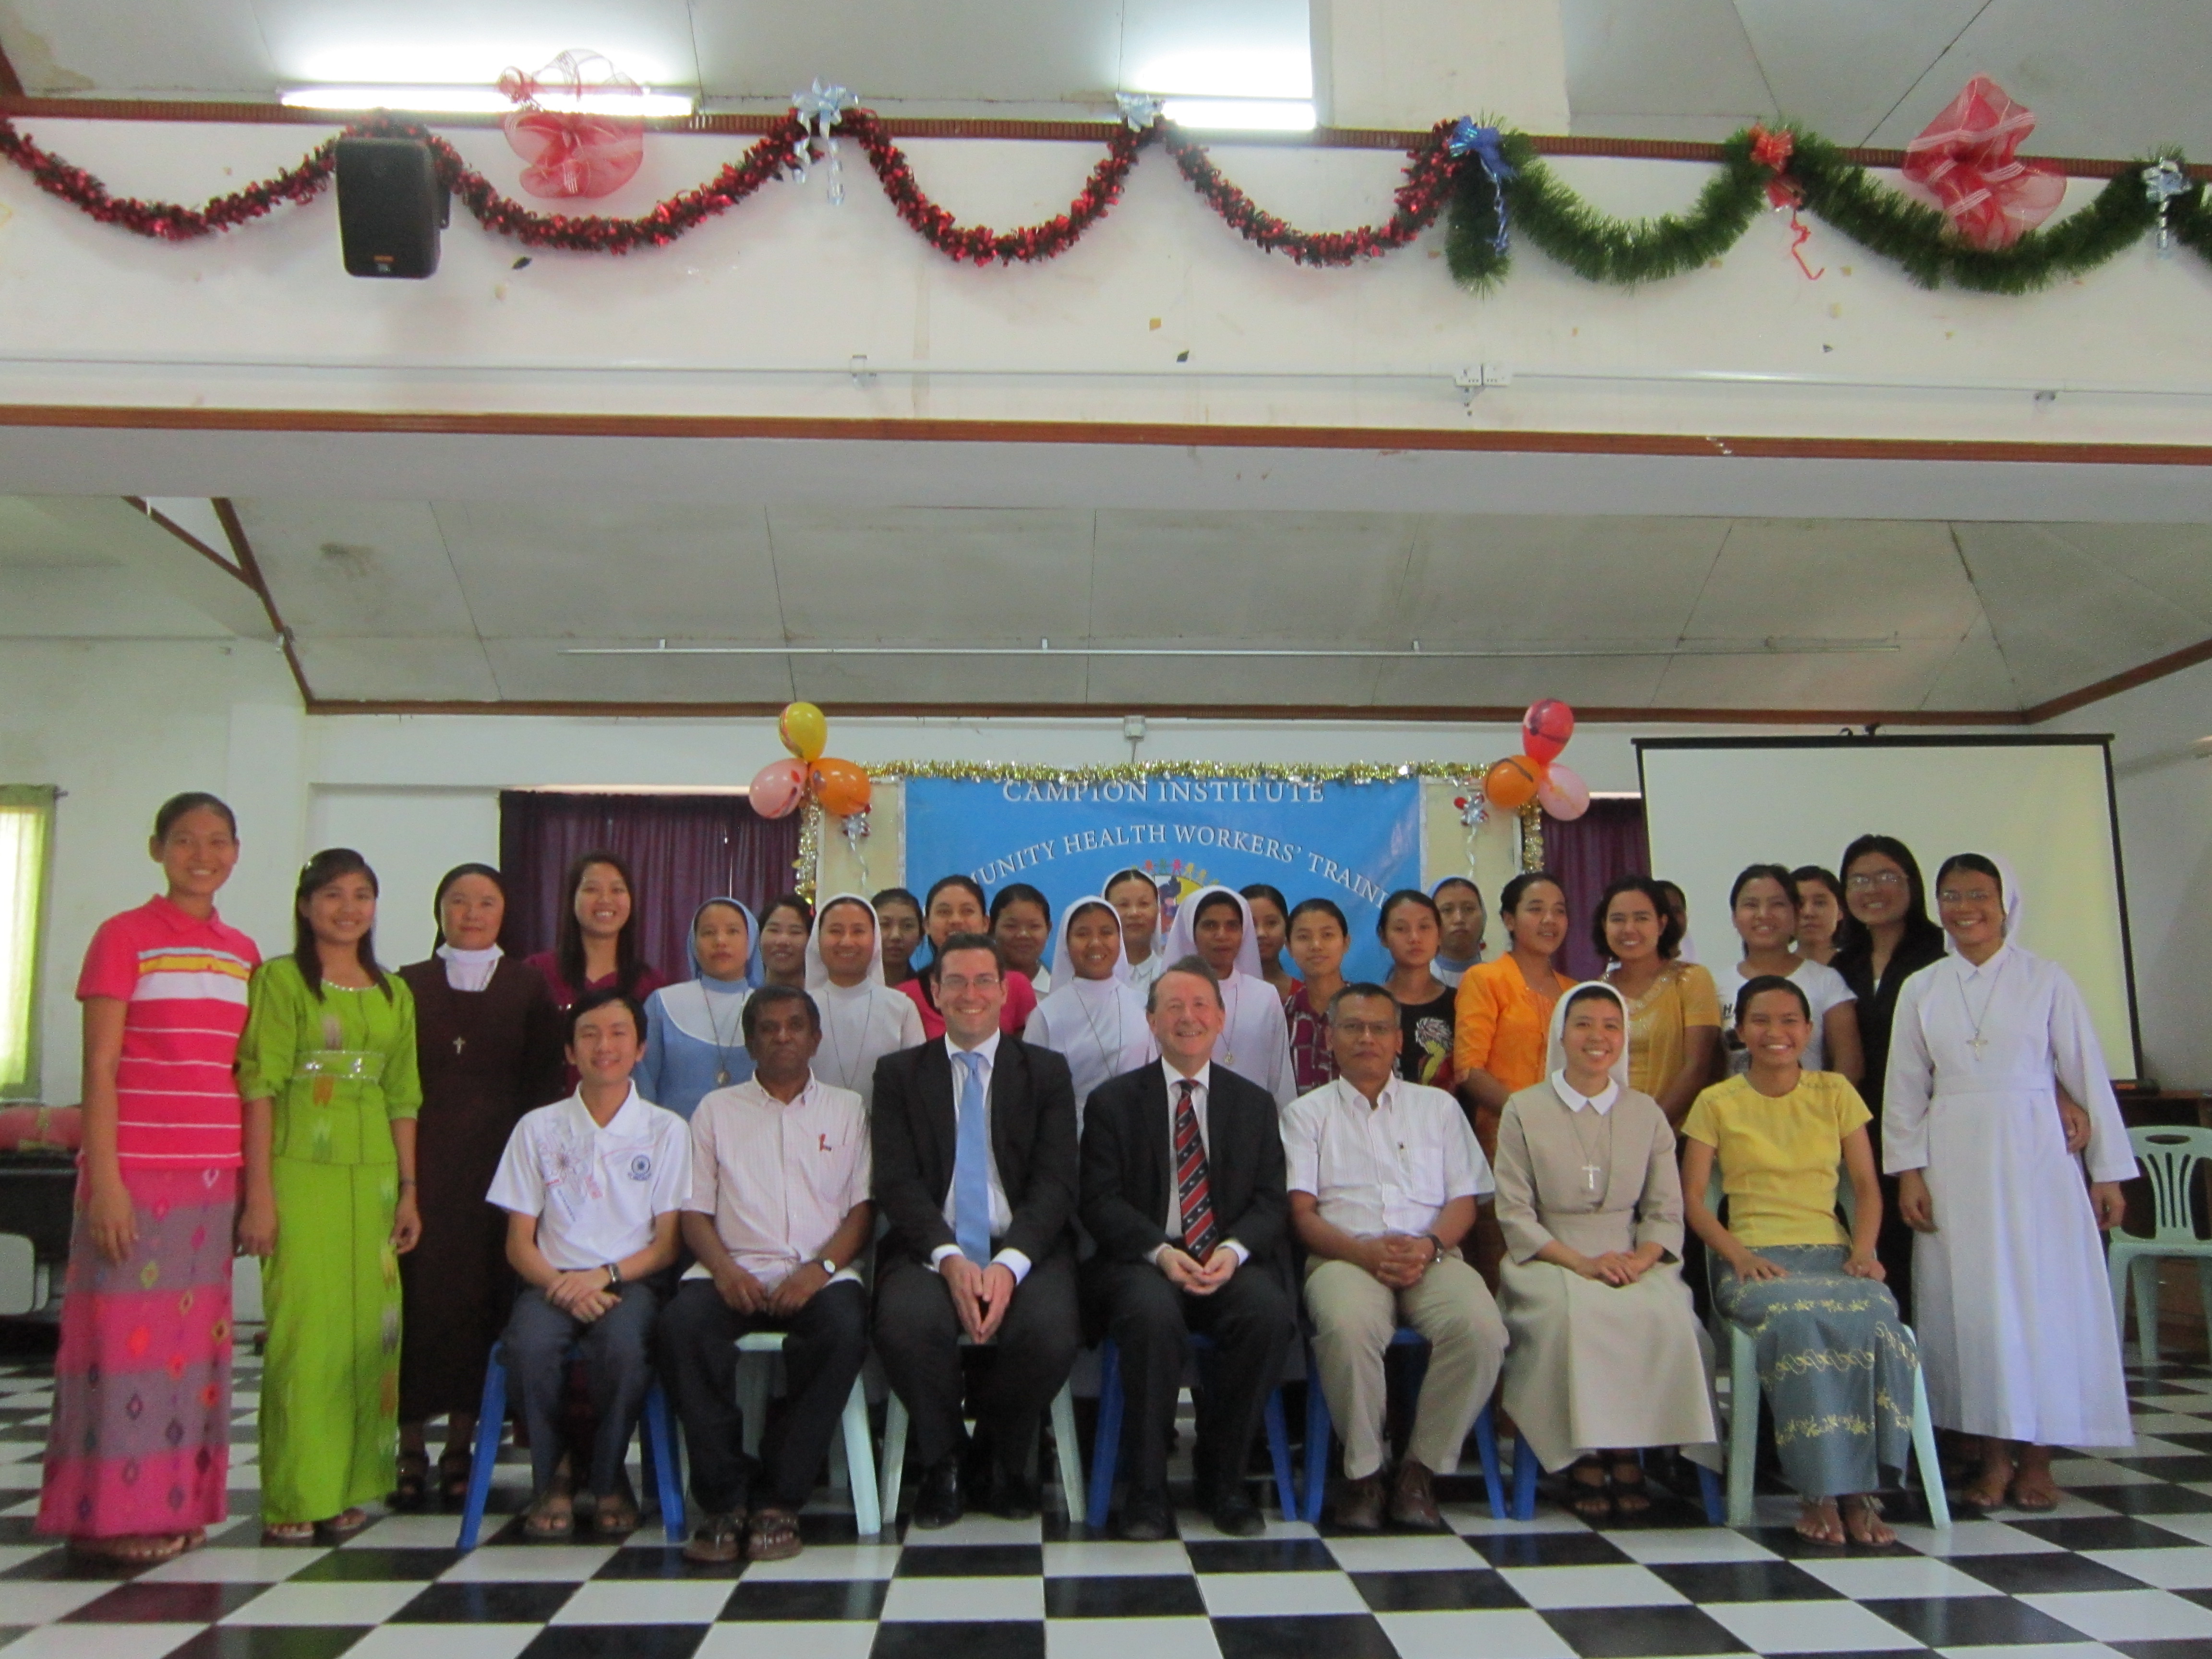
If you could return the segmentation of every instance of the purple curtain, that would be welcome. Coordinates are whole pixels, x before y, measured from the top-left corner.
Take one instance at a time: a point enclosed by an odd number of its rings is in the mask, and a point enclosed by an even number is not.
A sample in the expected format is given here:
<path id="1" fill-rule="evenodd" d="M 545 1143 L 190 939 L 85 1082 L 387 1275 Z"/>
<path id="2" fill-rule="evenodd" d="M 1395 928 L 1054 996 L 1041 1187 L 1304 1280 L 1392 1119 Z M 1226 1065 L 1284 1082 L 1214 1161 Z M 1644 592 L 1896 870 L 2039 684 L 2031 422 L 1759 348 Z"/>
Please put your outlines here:
<path id="1" fill-rule="evenodd" d="M 1603 798 L 1592 800 L 1588 811 L 1579 820 L 1560 821 L 1547 815 L 1542 819 L 1547 866 L 1564 882 L 1570 914 L 1570 935 L 1557 960 L 1560 970 L 1580 981 L 1596 978 L 1605 966 L 1589 939 L 1589 921 L 1607 885 L 1622 875 L 1650 873 L 1650 857 L 1643 800 L 1639 798 Z"/>
<path id="2" fill-rule="evenodd" d="M 646 963 L 672 980 L 690 977 L 687 933 L 696 907 L 709 896 L 732 896 L 760 911 L 769 900 L 793 888 L 800 824 L 797 813 L 778 820 L 762 819 L 743 797 L 722 795 L 653 795 L 502 791 L 501 796 L 501 866 L 511 897 L 503 945 L 517 956 L 554 948 L 557 937 L 562 881 L 571 860 L 585 852 L 605 848 L 625 858 L 635 875 L 634 909 L 641 927 L 641 948 Z"/>

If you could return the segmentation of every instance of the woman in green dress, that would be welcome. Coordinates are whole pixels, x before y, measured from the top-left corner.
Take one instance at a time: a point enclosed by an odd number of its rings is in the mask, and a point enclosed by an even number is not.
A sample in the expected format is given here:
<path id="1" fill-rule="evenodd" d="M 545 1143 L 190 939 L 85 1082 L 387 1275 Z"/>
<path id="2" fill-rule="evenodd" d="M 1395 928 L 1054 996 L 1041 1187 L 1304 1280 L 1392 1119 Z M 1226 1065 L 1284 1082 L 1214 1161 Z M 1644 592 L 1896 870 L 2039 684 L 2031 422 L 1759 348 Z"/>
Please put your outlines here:
<path id="1" fill-rule="evenodd" d="M 295 895 L 295 950 L 255 973 L 240 1061 L 248 1170 L 259 1172 L 240 1227 L 240 1246 L 264 1259 L 267 1338 L 260 1406 L 260 1466 L 264 1538 L 277 1544 L 343 1538 L 368 1523 L 362 1504 L 390 1491 L 395 1475 L 401 1305 L 398 1260 L 421 1236 L 415 1195 L 415 1117 L 420 1103 L 413 1000 L 406 984 L 376 964 L 373 949 L 377 878 L 359 853 L 342 848 L 320 851 L 301 872 Z"/>

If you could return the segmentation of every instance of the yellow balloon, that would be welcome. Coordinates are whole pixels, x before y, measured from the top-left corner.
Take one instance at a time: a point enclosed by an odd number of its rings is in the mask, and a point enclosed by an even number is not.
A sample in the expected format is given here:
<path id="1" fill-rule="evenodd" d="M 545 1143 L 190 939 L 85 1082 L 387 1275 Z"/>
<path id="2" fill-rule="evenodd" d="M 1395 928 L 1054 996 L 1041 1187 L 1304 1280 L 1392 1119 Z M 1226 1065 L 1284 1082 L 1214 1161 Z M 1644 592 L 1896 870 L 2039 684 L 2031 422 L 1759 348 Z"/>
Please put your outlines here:
<path id="1" fill-rule="evenodd" d="M 827 721 L 820 708 L 808 702 L 793 702 L 782 711 L 779 724 L 780 738 L 789 751 L 797 758 L 810 764 L 820 757 L 826 745 Z"/>

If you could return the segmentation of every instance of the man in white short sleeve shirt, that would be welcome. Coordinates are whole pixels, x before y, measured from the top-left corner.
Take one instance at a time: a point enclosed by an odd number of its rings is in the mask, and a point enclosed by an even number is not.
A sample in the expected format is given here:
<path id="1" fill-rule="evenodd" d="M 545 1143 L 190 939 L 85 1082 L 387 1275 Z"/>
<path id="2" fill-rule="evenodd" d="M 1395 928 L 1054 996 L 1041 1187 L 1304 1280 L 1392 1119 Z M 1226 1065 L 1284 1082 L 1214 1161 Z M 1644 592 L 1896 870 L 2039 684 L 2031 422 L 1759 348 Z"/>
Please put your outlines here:
<path id="1" fill-rule="evenodd" d="M 798 1522 L 867 1352 L 869 1305 L 855 1263 L 873 1232 L 868 1112 L 858 1092 L 822 1082 L 811 1068 L 823 1036 L 821 1009 L 806 991 L 773 984 L 755 990 L 742 1010 L 742 1034 L 756 1069 L 750 1080 L 707 1094 L 690 1119 L 692 1183 L 681 1226 L 684 1240 L 697 1258 L 659 1322 L 663 1376 L 684 1424 L 694 1498 L 705 1516 L 684 1550 L 687 1559 L 703 1563 L 785 1559 L 801 1552 Z M 753 1478 L 735 1392 L 738 1337 L 761 1330 L 784 1332 L 785 1407 L 766 1425 L 762 1450 L 767 1500 L 747 1508 Z"/>
<path id="2" fill-rule="evenodd" d="M 1292 1103 L 1282 1119 L 1291 1220 L 1309 1254 L 1304 1287 L 1322 1389 L 1346 1452 L 1336 1522 L 1355 1530 L 1378 1528 L 1384 1512 L 1384 1353 L 1400 1322 L 1413 1326 L 1431 1346 L 1406 1454 L 1388 1495 L 1389 1517 L 1404 1525 L 1439 1526 L 1431 1475 L 1455 1469 L 1463 1442 L 1497 1381 L 1509 1336 L 1488 1289 L 1458 1248 L 1476 1219 L 1478 1200 L 1494 1192 L 1493 1176 L 1456 1100 L 1445 1091 L 1404 1081 L 1396 1072 L 1402 1031 L 1397 1005 L 1382 986 L 1359 982 L 1341 988 L 1329 1003 L 1327 1027 L 1340 1078 Z"/>
<path id="3" fill-rule="evenodd" d="M 629 1077 L 641 1053 L 645 1016 L 636 1000 L 611 989 L 583 997 L 568 1013 L 568 1058 L 580 1077 L 575 1094 L 526 1115 L 513 1131 L 487 1199 L 509 1213 L 507 1257 L 525 1283 L 501 1340 L 531 1437 L 534 1498 L 524 1529 L 532 1539 L 566 1538 L 574 1528 L 571 1499 L 553 1489 L 562 1452 L 561 1404 L 571 1347 L 580 1351 L 597 1428 L 582 1489 L 596 1499 L 593 1528 L 604 1536 L 624 1534 L 637 1526 L 636 1504 L 628 1491 L 623 1465 L 651 1376 L 651 1341 L 660 1297 L 649 1279 L 675 1261 L 678 1211 L 690 1189 L 690 1135 L 684 1120 L 638 1096 Z"/>

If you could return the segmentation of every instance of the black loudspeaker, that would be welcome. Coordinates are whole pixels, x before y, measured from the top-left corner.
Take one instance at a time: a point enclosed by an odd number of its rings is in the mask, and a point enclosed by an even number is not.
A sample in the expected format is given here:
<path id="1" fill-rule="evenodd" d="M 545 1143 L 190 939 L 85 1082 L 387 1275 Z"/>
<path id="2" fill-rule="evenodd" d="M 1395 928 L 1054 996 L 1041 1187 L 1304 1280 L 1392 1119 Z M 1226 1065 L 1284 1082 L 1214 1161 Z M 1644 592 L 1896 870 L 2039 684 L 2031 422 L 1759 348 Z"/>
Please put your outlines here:
<path id="1" fill-rule="evenodd" d="M 337 143 L 336 179 L 343 257 L 346 272 L 353 276 L 422 279 L 434 274 L 439 264 L 441 229 L 449 220 L 450 194 L 440 179 L 429 146 L 409 138 L 347 137 Z"/>

